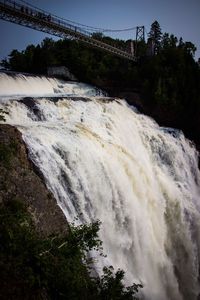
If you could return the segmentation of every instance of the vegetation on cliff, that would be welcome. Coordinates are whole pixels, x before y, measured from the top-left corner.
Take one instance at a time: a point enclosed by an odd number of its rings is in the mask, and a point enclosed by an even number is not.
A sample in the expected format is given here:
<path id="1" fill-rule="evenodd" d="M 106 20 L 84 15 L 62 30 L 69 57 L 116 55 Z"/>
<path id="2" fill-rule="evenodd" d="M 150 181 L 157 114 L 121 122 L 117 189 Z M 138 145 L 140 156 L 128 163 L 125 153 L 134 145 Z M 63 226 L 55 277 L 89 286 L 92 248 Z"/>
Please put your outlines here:
<path id="1" fill-rule="evenodd" d="M 124 273 L 121 269 L 114 273 L 113 268 L 104 267 L 104 273 L 100 278 L 90 276 L 89 271 L 92 265 L 92 259 L 87 255 L 90 250 L 98 250 L 101 246 L 101 242 L 98 237 L 99 222 L 93 223 L 89 225 L 81 225 L 76 227 L 71 224 L 70 229 L 67 234 L 61 237 L 58 235 L 42 238 L 37 233 L 35 229 L 30 215 L 27 211 L 25 204 L 19 200 L 14 200 L 0 205 L 0 268 L 1 280 L 0 299 L 65 299 L 76 300 L 80 299 L 89 300 L 94 300 L 109 299 L 118 300 L 122 299 L 126 300 L 137 299 L 135 296 L 141 285 L 135 284 L 129 287 L 125 287 L 123 283 Z"/>
<path id="2" fill-rule="evenodd" d="M 146 103 L 151 109 L 151 114 L 160 122 L 166 126 L 177 127 L 183 130 L 188 137 L 198 141 L 200 130 L 199 132 L 200 99 L 200 68 L 198 64 L 194 59 L 196 48 L 191 42 L 183 42 L 182 38 L 178 39 L 172 34 L 164 33 L 155 44 L 157 44 L 157 54 L 149 58 L 142 61 L 140 71 L 142 80 L 141 89 Z"/>

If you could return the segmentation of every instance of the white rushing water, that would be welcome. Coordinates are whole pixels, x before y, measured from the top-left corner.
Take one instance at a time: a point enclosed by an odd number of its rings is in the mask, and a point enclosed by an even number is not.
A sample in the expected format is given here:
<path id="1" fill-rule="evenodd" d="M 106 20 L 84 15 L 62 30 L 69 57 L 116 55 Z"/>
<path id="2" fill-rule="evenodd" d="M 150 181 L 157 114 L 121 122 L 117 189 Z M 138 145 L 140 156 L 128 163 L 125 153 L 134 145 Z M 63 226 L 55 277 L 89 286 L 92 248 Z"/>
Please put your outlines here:
<path id="1" fill-rule="evenodd" d="M 80 216 L 80 222 L 88 222 L 99 219 L 102 223 L 100 233 L 107 258 L 99 258 L 96 268 L 100 271 L 101 266 L 106 263 L 125 270 L 127 284 L 140 282 L 145 286 L 142 290 L 142 299 L 155 300 L 190 300 L 197 299 L 200 289 L 199 281 L 200 249 L 200 173 L 198 167 L 198 154 L 193 145 L 177 130 L 161 128 L 151 119 L 130 108 L 124 100 L 95 97 L 67 98 L 37 98 L 13 99 L 10 94 L 7 101 L 4 100 L 0 106 L 9 113 L 6 117 L 7 123 L 17 126 L 22 133 L 32 161 L 39 167 L 44 176 L 47 186 L 53 193 L 69 221 L 73 221 L 75 217 Z M 83 89 L 87 91 L 86 95 L 91 95 L 93 88 L 76 83 L 78 95 L 85 95 Z M 27 78 L 25 84 L 38 86 L 38 92 L 43 84 L 39 81 L 52 82 L 44 78 L 31 81 Z M 8 78 L 2 75 L 0 79 L 0 91 L 6 91 L 5 82 Z M 65 83 L 63 88 L 67 91 L 69 84 Z M 10 90 L 12 95 L 12 84 L 9 84 Z M 26 79 L 20 78 L 21 83 Z M 20 93 L 24 93 L 23 87 Z M 30 96 L 32 90 L 26 96 Z"/>
<path id="2" fill-rule="evenodd" d="M 65 81 L 59 79 L 41 76 L 29 76 L 21 74 L 6 74 L 0 71 L 0 94 L 2 99 L 7 99 L 11 94 L 14 98 L 21 96 L 52 96 L 72 95 L 87 96 L 94 96 L 97 94 L 101 95 L 102 93 L 101 91 L 91 86 L 87 85 L 83 83 L 71 82 L 66 83 Z"/>

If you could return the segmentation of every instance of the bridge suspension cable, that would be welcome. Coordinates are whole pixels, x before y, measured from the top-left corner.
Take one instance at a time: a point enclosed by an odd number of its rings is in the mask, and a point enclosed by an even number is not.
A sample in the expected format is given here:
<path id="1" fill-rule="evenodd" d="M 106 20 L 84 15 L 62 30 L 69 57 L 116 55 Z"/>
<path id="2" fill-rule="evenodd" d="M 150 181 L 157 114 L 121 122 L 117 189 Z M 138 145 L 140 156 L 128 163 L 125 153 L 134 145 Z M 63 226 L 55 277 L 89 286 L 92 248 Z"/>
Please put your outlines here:
<path id="1" fill-rule="evenodd" d="M 125 45 L 125 49 L 120 48 L 117 46 L 110 43 L 106 40 L 102 39 L 100 40 L 93 35 L 95 29 L 99 31 L 124 31 L 133 30 L 135 27 L 117 30 L 115 29 L 105 29 L 83 25 L 79 23 L 67 20 L 59 17 L 42 9 L 36 7 L 23 0 L 13 1 L 15 0 L 0 0 L 0 19 L 14 23 L 37 30 L 45 32 L 63 38 L 67 38 L 71 37 L 75 39 L 83 42 L 107 52 L 114 54 L 118 56 L 129 60 L 136 61 L 137 59 L 135 55 L 134 46 L 132 41 L 130 48 Z M 139 32 L 143 26 L 141 27 L 136 27 L 136 32 Z M 89 32 L 92 30 L 93 28 L 93 32 Z"/>
<path id="2" fill-rule="evenodd" d="M 126 28 L 120 29 L 116 29 L 96 27 L 79 23 L 62 17 L 59 17 L 59 19 L 61 19 L 70 23 L 77 25 L 81 27 L 85 27 L 86 28 L 90 31 L 102 32 L 124 32 L 129 31 L 136 30 L 137 26 Z M 58 16 L 42 9 L 38 8 L 37 6 L 33 5 L 28 2 L 23 0 L 19 0 L 20 2 L 36 9 L 39 10 L 44 13 L 48 13 L 58 18 Z"/>

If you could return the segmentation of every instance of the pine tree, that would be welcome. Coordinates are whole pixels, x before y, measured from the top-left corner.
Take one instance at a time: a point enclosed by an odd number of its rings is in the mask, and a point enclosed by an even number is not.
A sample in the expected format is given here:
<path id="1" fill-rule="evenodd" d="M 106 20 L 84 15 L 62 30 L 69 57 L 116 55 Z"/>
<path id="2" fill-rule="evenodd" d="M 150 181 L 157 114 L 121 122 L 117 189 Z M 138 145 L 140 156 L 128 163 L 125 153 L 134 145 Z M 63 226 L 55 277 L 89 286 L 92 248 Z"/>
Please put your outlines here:
<path id="1" fill-rule="evenodd" d="M 151 26 L 151 28 L 149 34 L 149 38 L 152 40 L 154 49 L 154 54 L 157 54 L 159 52 L 161 41 L 162 36 L 162 32 L 159 24 L 158 21 L 154 21 Z"/>

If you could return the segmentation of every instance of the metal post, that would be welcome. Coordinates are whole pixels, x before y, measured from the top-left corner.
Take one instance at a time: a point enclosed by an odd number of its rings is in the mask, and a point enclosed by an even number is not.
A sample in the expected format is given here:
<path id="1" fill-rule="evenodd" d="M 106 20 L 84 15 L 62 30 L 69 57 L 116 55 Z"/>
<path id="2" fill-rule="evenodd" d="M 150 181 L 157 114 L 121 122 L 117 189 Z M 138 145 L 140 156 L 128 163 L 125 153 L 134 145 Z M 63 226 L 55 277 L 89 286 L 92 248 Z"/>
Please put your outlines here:
<path id="1" fill-rule="evenodd" d="M 136 42 L 141 41 L 145 41 L 145 33 L 144 26 L 137 26 L 136 29 Z"/>
<path id="2" fill-rule="evenodd" d="M 134 52 L 135 48 L 134 50 L 134 43 L 132 39 L 131 42 L 131 46 L 130 44 L 131 48 L 131 55 L 134 56 L 135 54 L 135 50 Z"/>
<path id="3" fill-rule="evenodd" d="M 143 41 L 145 41 L 145 30 L 144 26 L 137 26 L 136 29 L 136 38 L 135 53 L 136 57 L 137 55 L 138 42 Z"/>

